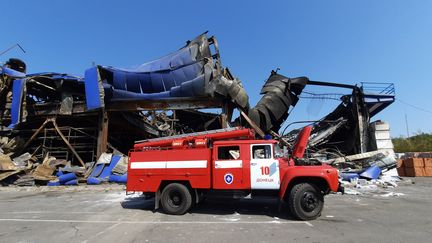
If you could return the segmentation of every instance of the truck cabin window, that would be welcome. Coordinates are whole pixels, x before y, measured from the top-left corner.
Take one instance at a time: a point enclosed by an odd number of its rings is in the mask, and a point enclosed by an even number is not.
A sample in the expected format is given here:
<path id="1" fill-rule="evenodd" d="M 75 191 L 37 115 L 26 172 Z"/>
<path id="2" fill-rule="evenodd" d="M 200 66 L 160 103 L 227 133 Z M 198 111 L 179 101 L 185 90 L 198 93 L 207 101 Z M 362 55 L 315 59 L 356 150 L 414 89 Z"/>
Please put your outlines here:
<path id="1" fill-rule="evenodd" d="M 271 154 L 271 146 L 269 145 L 254 145 L 252 149 L 253 160 L 254 159 L 269 159 L 272 157 Z"/>
<path id="2" fill-rule="evenodd" d="M 218 159 L 221 160 L 236 160 L 240 158 L 240 150 L 239 146 L 225 146 L 223 147 L 219 147 L 218 150 Z"/>
<path id="3" fill-rule="evenodd" d="M 279 144 L 275 144 L 274 147 L 274 156 L 275 158 L 279 158 L 288 157 L 286 156 L 285 155 L 284 149 L 282 146 L 281 148 Z"/>

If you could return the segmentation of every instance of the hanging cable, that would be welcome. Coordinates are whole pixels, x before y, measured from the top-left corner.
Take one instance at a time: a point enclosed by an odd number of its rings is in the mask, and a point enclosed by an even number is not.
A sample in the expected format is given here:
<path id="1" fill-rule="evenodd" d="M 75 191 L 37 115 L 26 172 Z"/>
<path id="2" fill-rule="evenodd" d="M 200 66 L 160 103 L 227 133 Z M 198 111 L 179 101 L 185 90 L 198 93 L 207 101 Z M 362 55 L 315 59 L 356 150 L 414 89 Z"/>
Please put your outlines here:
<path id="1" fill-rule="evenodd" d="M 420 111 L 427 113 L 432 114 L 432 111 L 419 107 L 415 105 L 410 104 L 404 101 L 399 98 L 396 98 L 396 100 L 403 104 L 411 107 Z"/>

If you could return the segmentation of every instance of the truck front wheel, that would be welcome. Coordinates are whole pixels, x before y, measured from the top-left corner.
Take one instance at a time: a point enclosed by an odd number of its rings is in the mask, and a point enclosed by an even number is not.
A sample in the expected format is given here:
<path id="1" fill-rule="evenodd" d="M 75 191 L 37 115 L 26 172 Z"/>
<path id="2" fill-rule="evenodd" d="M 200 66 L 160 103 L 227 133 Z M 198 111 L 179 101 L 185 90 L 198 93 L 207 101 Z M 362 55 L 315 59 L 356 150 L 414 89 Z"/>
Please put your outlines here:
<path id="1" fill-rule="evenodd" d="M 288 203 L 289 208 L 294 217 L 301 220 L 311 220 L 315 219 L 320 216 L 323 208 L 324 200 L 323 194 L 320 191 L 315 185 L 308 183 L 301 183 L 294 185 L 289 194 Z"/>
<path id="2" fill-rule="evenodd" d="M 163 189 L 161 197 L 161 205 L 164 212 L 168 214 L 180 215 L 184 214 L 191 208 L 192 204 L 192 196 L 189 190 L 185 185 L 178 183 L 170 183 Z"/>

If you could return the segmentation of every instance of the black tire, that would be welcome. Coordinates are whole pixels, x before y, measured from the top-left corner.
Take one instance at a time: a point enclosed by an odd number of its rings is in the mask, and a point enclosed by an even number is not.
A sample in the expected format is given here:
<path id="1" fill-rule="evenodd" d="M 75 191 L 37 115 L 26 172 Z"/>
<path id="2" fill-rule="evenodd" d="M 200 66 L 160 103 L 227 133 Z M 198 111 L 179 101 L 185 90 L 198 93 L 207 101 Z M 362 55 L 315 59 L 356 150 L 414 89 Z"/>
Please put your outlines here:
<path id="1" fill-rule="evenodd" d="M 170 183 L 163 189 L 160 202 L 163 210 L 166 214 L 180 215 L 184 214 L 191 208 L 193 200 L 192 196 L 189 189 L 185 185 L 178 183 Z"/>
<path id="2" fill-rule="evenodd" d="M 288 206 L 292 215 L 296 218 L 300 220 L 312 220 L 318 218 L 321 214 L 323 208 L 324 202 L 324 197 L 320 190 L 314 185 L 309 183 L 300 183 L 295 185 L 294 185 L 289 194 L 288 202 Z"/>

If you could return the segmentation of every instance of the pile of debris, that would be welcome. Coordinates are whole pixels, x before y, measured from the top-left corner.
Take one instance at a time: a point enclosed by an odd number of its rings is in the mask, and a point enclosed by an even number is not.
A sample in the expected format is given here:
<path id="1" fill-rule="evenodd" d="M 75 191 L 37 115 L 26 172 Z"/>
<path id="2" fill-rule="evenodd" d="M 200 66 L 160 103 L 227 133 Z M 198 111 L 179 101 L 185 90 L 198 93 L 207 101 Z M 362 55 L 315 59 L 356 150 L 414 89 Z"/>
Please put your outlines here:
<path id="1" fill-rule="evenodd" d="M 343 180 L 340 181 L 344 189 L 344 193 L 348 195 L 362 195 L 375 194 L 373 195 L 380 194 L 384 197 L 395 196 L 401 196 L 404 194 L 400 193 L 394 192 L 394 189 L 401 183 L 408 184 L 412 184 L 412 181 L 408 179 L 404 179 L 397 176 L 383 175 L 376 179 L 371 180 L 363 178 L 354 178 L 349 181 Z"/>
<path id="2" fill-rule="evenodd" d="M 85 166 L 78 166 L 72 165 L 71 161 L 60 159 L 47 155 L 42 159 L 33 154 L 25 153 L 12 159 L 13 151 L 11 148 L 16 148 L 15 144 L 15 140 L 9 140 L 3 136 L 0 141 L 0 181 L 1 185 L 29 186 L 42 185 L 54 186 L 65 185 L 77 185 L 80 183 L 86 183 L 90 185 L 99 184 L 106 182 L 120 183 L 125 184 L 127 179 L 127 168 L 128 158 L 123 155 L 116 155 L 103 153 L 97 162 L 86 163 Z"/>

